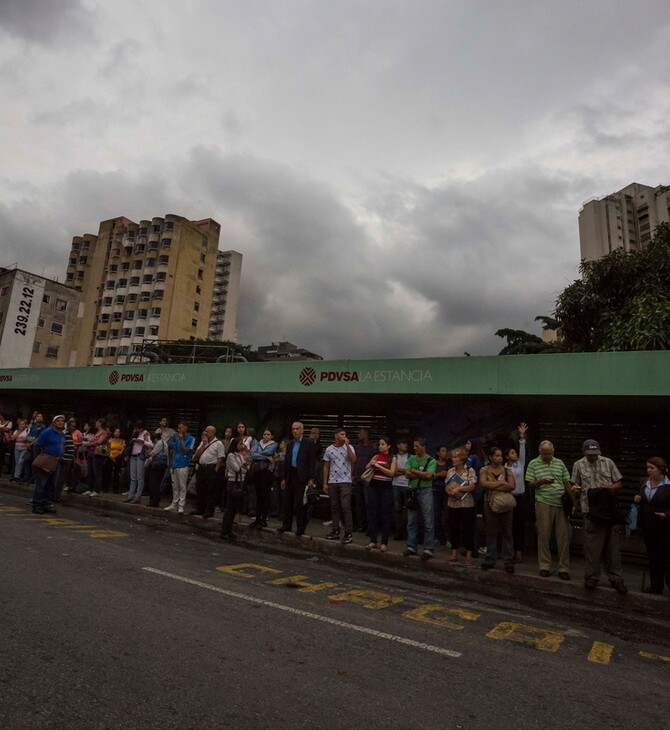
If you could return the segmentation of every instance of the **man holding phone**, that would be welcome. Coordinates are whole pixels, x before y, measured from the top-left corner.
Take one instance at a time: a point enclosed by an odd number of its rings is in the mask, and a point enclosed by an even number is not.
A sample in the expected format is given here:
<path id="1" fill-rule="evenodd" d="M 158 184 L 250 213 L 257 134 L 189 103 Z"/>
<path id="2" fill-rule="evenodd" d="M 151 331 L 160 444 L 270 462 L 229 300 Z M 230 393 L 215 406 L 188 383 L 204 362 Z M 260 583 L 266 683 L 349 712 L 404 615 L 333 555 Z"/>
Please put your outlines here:
<path id="1" fill-rule="evenodd" d="M 569 523 L 562 504 L 562 495 L 567 492 L 574 508 L 574 498 L 571 488 L 570 476 L 564 462 L 554 456 L 554 445 L 546 439 L 539 444 L 539 455 L 529 463 L 526 475 L 526 483 L 534 490 L 538 543 L 538 560 L 541 576 L 548 577 L 551 572 L 552 559 L 550 545 L 552 530 L 555 530 L 558 550 L 558 577 L 564 580 L 569 580 Z"/>

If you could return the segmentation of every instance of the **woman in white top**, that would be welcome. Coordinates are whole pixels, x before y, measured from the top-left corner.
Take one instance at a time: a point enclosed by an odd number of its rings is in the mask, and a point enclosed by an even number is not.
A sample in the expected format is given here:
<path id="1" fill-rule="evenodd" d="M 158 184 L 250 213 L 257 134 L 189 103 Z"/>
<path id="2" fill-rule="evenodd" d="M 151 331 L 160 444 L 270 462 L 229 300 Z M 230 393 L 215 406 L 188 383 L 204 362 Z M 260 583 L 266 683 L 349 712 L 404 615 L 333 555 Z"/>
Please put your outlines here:
<path id="1" fill-rule="evenodd" d="M 245 478 L 251 463 L 251 456 L 242 439 L 238 439 L 235 446 L 235 451 L 231 451 L 226 458 L 226 506 L 223 516 L 220 537 L 225 540 L 231 541 L 236 539 L 232 529 L 236 513 L 241 509 L 245 492 Z"/>
<path id="2" fill-rule="evenodd" d="M 528 496 L 526 492 L 525 478 L 526 452 L 526 440 L 527 424 L 523 422 L 518 425 L 519 443 L 519 449 L 509 448 L 504 452 L 506 467 L 511 470 L 516 486 L 513 492 L 517 505 L 514 509 L 513 516 L 513 527 L 514 559 L 516 563 L 520 563 L 525 549 L 526 517 L 528 509 Z"/>
<path id="3" fill-rule="evenodd" d="M 27 421 L 23 418 L 18 420 L 17 428 L 12 435 L 12 440 L 14 444 L 14 470 L 10 481 L 23 481 L 24 459 L 27 453 L 29 429 Z"/>

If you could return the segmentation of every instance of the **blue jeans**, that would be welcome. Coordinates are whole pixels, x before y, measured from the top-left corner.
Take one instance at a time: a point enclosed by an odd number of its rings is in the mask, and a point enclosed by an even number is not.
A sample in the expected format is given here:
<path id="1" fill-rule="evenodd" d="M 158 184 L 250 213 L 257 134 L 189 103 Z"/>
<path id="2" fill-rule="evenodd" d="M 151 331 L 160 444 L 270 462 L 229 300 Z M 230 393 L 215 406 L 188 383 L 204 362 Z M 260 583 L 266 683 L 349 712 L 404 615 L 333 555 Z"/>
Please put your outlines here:
<path id="1" fill-rule="evenodd" d="M 35 480 L 35 485 L 32 504 L 34 510 L 42 510 L 49 507 L 54 495 L 57 474 L 57 470 L 49 474 L 37 469 L 34 470 Z"/>
<path id="2" fill-rule="evenodd" d="M 419 513 L 420 508 L 423 517 L 424 525 L 424 551 L 432 554 L 434 549 L 434 525 L 433 502 L 433 492 L 432 488 L 420 488 L 416 490 L 419 502 L 419 509 L 415 510 L 408 510 L 408 535 L 407 546 L 409 550 L 416 552 L 417 548 Z"/>
<path id="3" fill-rule="evenodd" d="M 365 500 L 366 504 L 368 535 L 371 543 L 377 543 L 377 536 L 381 531 L 381 545 L 387 545 L 389 540 L 391 511 L 393 502 L 393 492 L 391 482 L 374 479 L 365 489 Z"/>
<path id="4" fill-rule="evenodd" d="M 142 496 L 144 486 L 145 460 L 141 454 L 139 455 L 131 455 L 128 460 L 129 464 L 130 480 L 128 499 L 138 498 Z"/>
<path id="5" fill-rule="evenodd" d="M 402 510 L 404 505 L 404 501 L 405 493 L 407 488 L 406 486 L 396 485 L 395 484 L 392 486 L 393 494 L 393 508 L 396 510 Z"/>
<path id="6" fill-rule="evenodd" d="M 13 477 L 20 480 L 23 476 L 24 466 L 24 460 L 27 454 L 27 450 L 19 450 L 15 449 L 14 454 L 14 468 Z"/>

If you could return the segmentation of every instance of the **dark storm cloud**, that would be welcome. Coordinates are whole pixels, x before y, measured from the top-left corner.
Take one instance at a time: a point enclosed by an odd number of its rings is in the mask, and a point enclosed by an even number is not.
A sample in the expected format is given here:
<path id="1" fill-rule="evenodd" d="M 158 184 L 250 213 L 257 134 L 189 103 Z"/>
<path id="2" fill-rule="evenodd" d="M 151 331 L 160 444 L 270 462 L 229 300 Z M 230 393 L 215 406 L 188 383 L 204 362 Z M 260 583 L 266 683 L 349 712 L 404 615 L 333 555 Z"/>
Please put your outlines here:
<path id="1" fill-rule="evenodd" d="M 27 41 L 42 44 L 49 44 L 63 37 L 79 41 L 83 35 L 90 32 L 91 12 L 85 8 L 79 0 L 0 0 L 0 29 L 13 36 L 19 37 Z"/>

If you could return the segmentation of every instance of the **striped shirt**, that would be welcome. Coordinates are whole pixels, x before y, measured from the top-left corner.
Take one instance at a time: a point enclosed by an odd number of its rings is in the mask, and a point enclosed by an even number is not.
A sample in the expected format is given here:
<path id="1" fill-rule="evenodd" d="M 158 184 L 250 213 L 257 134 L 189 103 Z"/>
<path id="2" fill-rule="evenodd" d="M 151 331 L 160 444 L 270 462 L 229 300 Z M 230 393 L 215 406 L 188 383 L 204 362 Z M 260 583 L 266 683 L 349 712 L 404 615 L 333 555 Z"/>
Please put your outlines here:
<path id="1" fill-rule="evenodd" d="M 570 480 L 570 476 L 563 461 L 554 457 L 547 464 L 539 455 L 529 463 L 526 475 L 526 482 L 528 483 L 536 481 L 543 478 L 553 478 L 554 482 L 550 484 L 543 484 L 535 489 L 535 501 L 547 504 L 553 506 L 561 506 L 561 497 L 565 490 L 564 483 Z"/>

